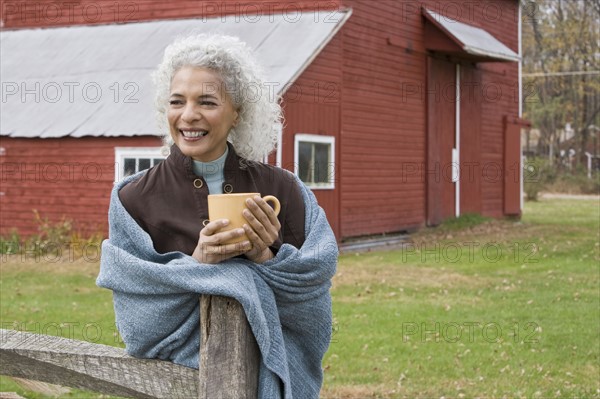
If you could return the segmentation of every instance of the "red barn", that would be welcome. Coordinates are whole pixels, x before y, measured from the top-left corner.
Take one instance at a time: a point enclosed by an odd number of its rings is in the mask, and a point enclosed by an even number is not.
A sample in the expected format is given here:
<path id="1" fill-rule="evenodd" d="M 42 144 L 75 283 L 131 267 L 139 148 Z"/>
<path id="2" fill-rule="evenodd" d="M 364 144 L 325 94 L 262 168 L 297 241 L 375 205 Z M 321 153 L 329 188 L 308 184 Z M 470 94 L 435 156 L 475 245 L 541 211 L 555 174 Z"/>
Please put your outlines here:
<path id="1" fill-rule="evenodd" d="M 255 48 L 267 68 L 274 91 L 283 94 L 285 120 L 277 153 L 269 161 L 296 172 L 312 187 L 340 241 L 359 236 L 408 231 L 468 212 L 490 216 L 521 215 L 520 113 L 520 6 L 518 0 L 459 0 L 451 2 L 387 0 L 233 1 L 183 1 L 174 6 L 168 1 L 132 1 L 97 0 L 93 2 L 5 1 L 2 6 L 2 109 L 0 126 L 1 208 L 0 235 L 16 228 L 24 236 L 35 232 L 32 209 L 53 221 L 65 217 L 75 220 L 80 230 L 105 232 L 109 194 L 114 181 L 129 173 L 149 167 L 162 159 L 152 100 L 153 96 L 148 74 L 158 63 L 165 47 L 174 37 L 191 29 L 236 34 Z"/>

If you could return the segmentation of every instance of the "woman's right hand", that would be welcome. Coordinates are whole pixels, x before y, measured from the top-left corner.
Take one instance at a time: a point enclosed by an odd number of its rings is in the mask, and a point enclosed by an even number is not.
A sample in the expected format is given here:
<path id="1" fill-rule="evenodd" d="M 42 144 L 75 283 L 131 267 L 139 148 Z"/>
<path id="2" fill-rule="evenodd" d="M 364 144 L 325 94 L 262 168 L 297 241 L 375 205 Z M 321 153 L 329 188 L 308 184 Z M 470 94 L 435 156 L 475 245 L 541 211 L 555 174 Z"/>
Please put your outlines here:
<path id="1" fill-rule="evenodd" d="M 195 259 L 202 263 L 215 264 L 225 260 L 245 253 L 251 249 L 251 242 L 245 241 L 238 243 L 228 244 L 224 244 L 225 241 L 242 236 L 244 232 L 243 228 L 226 231 L 221 231 L 222 228 L 228 225 L 229 221 L 225 219 L 210 222 L 200 231 L 198 244 L 192 255 Z"/>

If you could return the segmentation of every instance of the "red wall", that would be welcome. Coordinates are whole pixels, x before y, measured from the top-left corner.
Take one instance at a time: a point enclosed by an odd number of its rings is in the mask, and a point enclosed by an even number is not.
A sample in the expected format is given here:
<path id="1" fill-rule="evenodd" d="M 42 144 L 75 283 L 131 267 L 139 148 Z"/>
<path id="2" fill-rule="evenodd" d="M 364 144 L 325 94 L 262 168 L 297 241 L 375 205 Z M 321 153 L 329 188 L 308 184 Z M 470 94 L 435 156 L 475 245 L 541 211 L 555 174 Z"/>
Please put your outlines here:
<path id="1" fill-rule="evenodd" d="M 340 96 L 342 82 L 341 78 L 342 60 L 342 40 L 341 35 L 337 35 L 305 71 L 288 91 L 284 97 L 283 105 L 285 117 L 285 124 L 283 135 L 282 167 L 294 171 L 294 134 L 311 134 L 331 136 L 335 137 L 336 143 L 336 166 L 335 177 L 340 175 L 340 158 L 339 153 L 340 143 L 340 111 L 341 107 Z M 340 232 L 340 181 L 338 177 L 335 182 L 335 189 L 314 189 L 313 191 L 320 205 L 325 211 L 329 221 L 337 237 L 341 237 Z"/>
<path id="2" fill-rule="evenodd" d="M 143 0 L 39 0 L 32 1 L 18 0 L 4 0 L 0 9 L 0 18 L 3 22 L 3 29 L 41 27 L 122 23 L 128 23 L 140 21 L 187 18 L 205 16 L 209 18 L 226 15 L 237 15 L 241 18 L 257 14 L 286 13 L 293 18 L 297 12 L 320 9 L 327 10 L 338 8 L 341 0 L 278 0 L 274 1 L 240 0 L 179 0 L 175 1 Z"/>
<path id="3" fill-rule="evenodd" d="M 388 45 L 388 37 L 401 37 L 403 45 L 415 48 L 422 33 L 420 29 L 420 17 L 416 15 L 405 23 L 398 14 L 402 2 L 384 2 L 344 1 L 344 5 L 353 7 L 353 15 L 343 29 L 344 51 L 342 102 L 341 174 L 341 235 L 345 237 L 397 231 L 423 223 L 425 216 L 424 207 L 425 199 L 424 182 L 417 178 L 403 178 L 402 167 L 407 163 L 420 163 L 425 161 L 425 109 L 423 99 L 403 96 L 404 84 L 421 85 L 425 84 L 425 57 L 421 54 L 407 54 L 404 48 Z"/>
<path id="4" fill-rule="evenodd" d="M 344 0 L 343 6 L 353 8 L 353 15 L 343 28 L 343 70 L 341 142 L 341 237 L 399 231 L 423 225 L 426 219 L 426 173 L 412 173 L 414 167 L 426 169 L 426 116 L 427 110 L 426 63 L 428 54 L 424 40 L 424 19 L 421 12 L 421 5 L 446 16 L 485 29 L 514 51 L 518 51 L 517 0 L 445 1 L 384 1 Z M 482 176 L 482 210 L 485 215 L 502 217 L 503 179 L 495 177 L 492 172 L 496 170 L 503 172 L 503 115 L 518 116 L 517 83 L 517 62 L 503 63 L 481 63 L 476 65 L 481 72 L 482 80 L 474 89 L 483 93 L 481 124 L 481 174 L 486 164 L 489 176 Z M 442 101 L 453 101 L 441 95 Z"/>
<path id="5" fill-rule="evenodd" d="M 113 138 L 103 138 L 20 139 L 1 137 L 0 145 L 4 150 L 4 155 L 0 157 L 0 234 L 4 235 L 16 228 L 21 235 L 25 236 L 37 233 L 37 226 L 34 222 L 34 209 L 39 211 L 40 216 L 54 222 L 60 221 L 65 215 L 76 222 L 75 229 L 85 233 L 107 232 L 107 215 L 110 193 L 115 177 L 115 165 L 114 146 L 156 147 L 162 145 L 160 139 L 155 137 Z"/>
<path id="6" fill-rule="evenodd" d="M 481 83 L 473 87 L 482 100 L 481 109 L 481 166 L 477 171 L 481 174 L 482 212 L 484 216 L 499 217 L 503 216 L 504 176 L 516 173 L 504 160 L 504 116 L 518 117 L 518 64 L 514 62 L 504 62 L 500 63 L 479 63 L 476 68 L 481 71 Z M 518 1 L 502 0 L 482 0 L 478 1 L 465 1 L 461 8 L 456 8 L 457 2 L 444 2 L 432 1 L 428 2 L 432 10 L 463 22 L 485 29 L 491 34 L 515 52 L 518 53 Z"/>
<path id="7" fill-rule="evenodd" d="M 106 215 L 110 191 L 114 177 L 114 146 L 154 146 L 154 138 L 98 138 L 47 140 L 18 140 L 2 137 L 2 147 L 6 148 L 6 157 L 0 157 L 2 165 L 2 204 L 0 234 L 5 234 L 15 227 L 24 235 L 36 233 L 32 209 L 38 209 L 42 216 L 57 221 L 64 215 L 78 221 L 78 227 L 89 232 L 106 231 Z M 247 1 L 233 0 L 211 1 L 178 1 L 175 7 L 173 2 L 150 0 L 122 1 L 106 0 L 84 1 L 68 1 L 43 0 L 32 3 L 8 0 L 3 3 L 0 13 L 4 29 L 123 23 L 157 19 L 228 16 L 232 18 L 249 18 L 258 13 L 288 13 L 292 19 L 299 12 L 325 11 L 339 8 L 340 0 L 318 0 Z M 295 133 L 321 134 L 339 136 L 339 96 L 341 81 L 341 39 L 335 39 L 295 83 L 284 98 L 286 121 L 283 138 L 285 145 L 282 159 L 283 167 L 293 170 L 293 146 Z M 339 234 L 339 190 L 314 190 L 319 202 L 326 211 L 334 231 Z M 71 163 L 79 166 L 63 166 L 80 179 L 44 179 L 44 173 L 49 174 L 55 164 Z M 91 180 L 83 176 L 85 162 L 92 162 L 102 166 L 102 177 Z M 20 166 L 19 161 L 29 165 L 40 165 L 40 181 L 36 182 L 34 174 L 26 171 L 37 166 Z M 86 171 L 91 173 L 94 167 L 88 165 Z M 94 160 L 90 161 L 91 152 Z"/>
<path id="8" fill-rule="evenodd" d="M 421 5 L 454 19 L 485 29 L 516 52 L 517 48 L 517 0 L 443 1 L 360 0 L 256 1 L 184 1 L 176 2 L 145 0 L 116 2 L 112 0 L 65 2 L 45 0 L 27 4 L 22 1 L 5 1 L 1 9 L 5 29 L 41 26 L 125 22 L 159 19 L 238 14 L 242 16 L 265 12 L 290 12 L 351 7 L 354 12 L 344 27 L 314 61 L 284 98 L 286 125 L 284 129 L 283 167 L 293 169 L 293 134 L 302 133 L 332 135 L 336 137 L 336 190 L 314 190 L 339 239 L 362 235 L 392 232 L 424 226 L 426 219 L 426 173 L 413 173 L 414 168 L 426 169 L 427 157 L 427 107 L 426 68 L 428 55 L 424 38 L 424 19 L 421 14 Z M 503 178 L 494 174 L 504 173 L 504 151 L 503 116 L 518 116 L 517 63 L 479 63 L 476 67 L 481 80 L 476 88 L 482 100 L 480 121 L 481 125 L 481 209 L 486 216 L 503 216 Z M 27 181 L 27 172 L 23 185 L 12 176 L 2 198 L 2 234 L 8 228 L 5 222 L 13 211 L 18 213 L 16 226 L 26 230 L 32 207 L 47 204 L 47 214 L 58 218 L 63 211 L 75 215 L 85 224 L 101 226 L 104 221 L 112 173 L 103 182 L 79 181 L 60 190 L 58 182 L 43 183 Z M 79 154 L 96 153 L 106 166 L 115 161 L 112 147 L 124 140 L 133 140 L 137 146 L 140 139 L 90 139 L 2 140 L 7 152 L 0 162 L 21 162 L 11 152 L 18 151 L 31 162 L 66 162 L 57 148 L 76 148 Z M 69 162 L 90 161 L 85 155 L 68 155 Z M 90 214 L 85 204 L 99 201 Z M 26 195 L 20 202 L 13 194 Z M 25 192 L 25 186 L 35 190 Z"/>

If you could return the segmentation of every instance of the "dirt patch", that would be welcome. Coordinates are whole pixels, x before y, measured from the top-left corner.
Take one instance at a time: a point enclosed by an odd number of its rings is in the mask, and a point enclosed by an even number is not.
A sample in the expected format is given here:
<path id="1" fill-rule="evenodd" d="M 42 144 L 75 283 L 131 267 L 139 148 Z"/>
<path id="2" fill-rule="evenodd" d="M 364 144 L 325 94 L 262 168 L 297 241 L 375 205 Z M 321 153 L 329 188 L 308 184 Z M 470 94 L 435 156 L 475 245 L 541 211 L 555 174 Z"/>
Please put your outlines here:
<path id="1" fill-rule="evenodd" d="M 460 230 L 445 230 L 441 228 L 434 228 L 424 229 L 412 235 L 410 240 L 416 245 L 432 245 L 438 242 L 444 242 L 451 241 L 462 242 L 473 241 L 477 242 L 490 241 L 499 242 L 510 241 L 522 236 L 526 237 L 530 232 L 524 231 L 530 227 L 519 221 L 515 222 L 511 221 L 497 220 L 492 220 L 481 224 Z"/>
<path id="2" fill-rule="evenodd" d="M 345 285 L 353 285 L 351 286 L 363 285 L 384 284 L 396 287 L 424 287 L 437 288 L 472 287 L 484 286 L 489 283 L 489 279 L 478 276 L 472 276 L 450 271 L 444 267 L 428 267 L 379 263 L 375 266 L 366 262 L 364 263 L 360 262 L 347 266 L 341 265 L 333 279 L 333 284 L 334 288 Z"/>
<path id="3" fill-rule="evenodd" d="M 71 257 L 66 254 L 50 257 L 50 255 L 42 256 L 38 256 L 31 254 L 26 255 L 0 255 L 0 273 L 31 272 L 39 272 L 57 274 L 68 274 L 97 275 L 99 270 L 99 261 L 96 257 L 82 258 Z"/>

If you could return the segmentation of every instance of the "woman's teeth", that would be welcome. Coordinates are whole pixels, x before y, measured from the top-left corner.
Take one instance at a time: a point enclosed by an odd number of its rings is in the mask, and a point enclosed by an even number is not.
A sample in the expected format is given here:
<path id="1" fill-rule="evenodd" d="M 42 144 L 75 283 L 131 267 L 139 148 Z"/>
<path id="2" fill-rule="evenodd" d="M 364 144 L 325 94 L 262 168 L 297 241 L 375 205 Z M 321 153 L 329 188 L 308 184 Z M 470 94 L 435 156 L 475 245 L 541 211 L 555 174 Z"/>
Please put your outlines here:
<path id="1" fill-rule="evenodd" d="M 185 137 L 191 138 L 195 138 L 202 137 L 208 134 L 208 132 L 206 131 L 200 130 L 202 131 L 185 131 L 181 130 L 182 135 Z"/>

